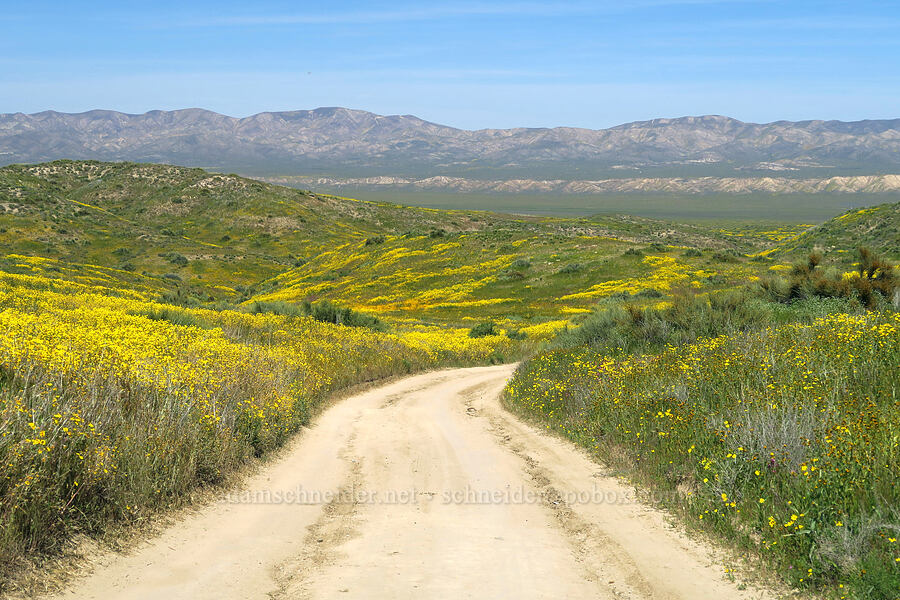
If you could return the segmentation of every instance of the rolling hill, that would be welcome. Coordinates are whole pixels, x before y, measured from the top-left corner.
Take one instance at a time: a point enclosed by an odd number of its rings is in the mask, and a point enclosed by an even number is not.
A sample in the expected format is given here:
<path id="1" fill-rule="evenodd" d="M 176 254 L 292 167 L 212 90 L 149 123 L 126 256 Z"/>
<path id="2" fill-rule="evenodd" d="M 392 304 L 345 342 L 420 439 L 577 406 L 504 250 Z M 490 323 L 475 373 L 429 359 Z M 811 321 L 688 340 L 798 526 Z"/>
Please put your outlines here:
<path id="1" fill-rule="evenodd" d="M 672 284 L 723 285 L 766 267 L 744 261 L 713 259 L 716 253 L 750 254 L 769 248 L 775 240 L 802 231 L 802 227 L 722 229 L 625 216 L 566 218 L 505 215 L 480 211 L 441 211 L 328 196 L 190 168 L 148 164 L 60 161 L 52 163 L 0 168 L 0 241 L 3 269 L 12 272 L 42 271 L 45 277 L 80 278 L 110 288 L 141 285 L 177 302 L 299 301 L 325 299 L 386 316 L 458 321 L 469 318 L 476 306 L 480 315 L 516 315 L 539 321 L 584 311 L 597 299 L 612 293 L 668 289 Z M 706 249 L 697 256 L 683 256 L 685 247 Z M 40 257 L 41 263 L 22 261 L 23 256 Z"/>
<path id="2" fill-rule="evenodd" d="M 853 260 L 853 251 L 857 246 L 865 246 L 894 261 L 900 260 L 900 203 L 887 203 L 872 207 L 850 210 L 828 221 L 799 234 L 786 242 L 770 255 L 775 256 L 798 256 L 814 250 L 833 255 L 840 254 L 846 255 L 846 260 Z"/>

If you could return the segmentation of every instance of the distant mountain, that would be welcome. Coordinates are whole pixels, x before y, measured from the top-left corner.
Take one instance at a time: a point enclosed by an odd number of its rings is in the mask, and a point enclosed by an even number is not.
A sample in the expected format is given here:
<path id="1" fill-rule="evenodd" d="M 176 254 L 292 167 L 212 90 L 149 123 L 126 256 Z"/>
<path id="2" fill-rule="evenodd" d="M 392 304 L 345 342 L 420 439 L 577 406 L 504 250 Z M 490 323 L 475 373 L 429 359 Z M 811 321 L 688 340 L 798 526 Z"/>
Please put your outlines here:
<path id="1" fill-rule="evenodd" d="M 603 177 L 752 176 L 775 172 L 787 176 L 875 174 L 900 171 L 900 119 L 856 122 L 812 121 L 752 124 L 721 116 L 688 117 L 637 122 L 601 130 L 564 127 L 464 130 L 428 122 L 413 116 L 385 116 L 341 107 L 302 111 L 263 113 L 239 119 L 200 109 L 153 111 L 139 115 L 100 110 L 71 114 L 49 111 L 33 114 L 0 114 L 0 164 L 74 158 L 170 163 L 238 171 L 255 175 L 301 174 L 337 177 L 415 177 L 448 176 L 489 179 L 528 178 L 575 180 L 592 180 Z"/>

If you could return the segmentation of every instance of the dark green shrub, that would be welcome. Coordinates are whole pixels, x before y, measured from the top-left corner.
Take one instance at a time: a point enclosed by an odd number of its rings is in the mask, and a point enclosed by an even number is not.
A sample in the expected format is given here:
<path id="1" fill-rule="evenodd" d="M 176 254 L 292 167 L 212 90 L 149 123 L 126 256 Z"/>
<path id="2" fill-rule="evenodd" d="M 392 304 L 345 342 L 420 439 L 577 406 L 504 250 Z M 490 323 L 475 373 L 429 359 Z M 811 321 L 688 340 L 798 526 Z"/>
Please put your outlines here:
<path id="1" fill-rule="evenodd" d="M 527 333 L 523 331 L 519 330 L 509 329 L 506 334 L 509 339 L 516 340 L 523 340 L 527 338 Z"/>
<path id="2" fill-rule="evenodd" d="M 496 325 L 493 321 L 487 321 L 478 324 L 472 327 L 468 335 L 472 338 L 480 338 L 490 336 L 499 335 Z"/>
<path id="3" fill-rule="evenodd" d="M 161 307 L 163 308 L 131 312 L 129 314 L 146 317 L 146 318 L 157 321 L 166 321 L 175 325 L 184 326 L 201 327 L 208 328 L 209 326 L 194 315 L 184 311 L 171 307 Z"/>
<path id="4" fill-rule="evenodd" d="M 249 308 L 250 314 L 273 314 L 285 316 L 303 316 L 304 313 L 301 307 L 294 304 L 282 301 L 254 301 Z"/>
<path id="5" fill-rule="evenodd" d="M 735 253 L 728 251 L 718 251 L 713 253 L 711 258 L 715 261 L 720 262 L 735 263 L 739 262 L 738 257 Z"/>
<path id="6" fill-rule="evenodd" d="M 339 307 L 326 300 L 323 300 L 309 305 L 309 315 L 321 322 L 330 323 L 353 327 L 365 327 L 381 331 L 386 329 L 386 325 L 376 317 L 355 311 L 349 308 L 345 308 Z"/>
<path id="7" fill-rule="evenodd" d="M 162 253 L 158 255 L 163 258 L 164 258 L 169 262 L 176 266 L 183 267 L 188 265 L 189 261 L 185 256 L 179 253 L 175 252 L 170 252 L 168 253 Z"/>
<path id="8" fill-rule="evenodd" d="M 855 298 L 863 305 L 871 309 L 882 303 L 892 301 L 900 283 L 893 265 L 876 255 L 867 248 L 861 246 L 858 250 L 859 261 L 855 276 L 846 277 L 837 269 L 826 269 L 821 266 L 822 256 L 817 253 L 810 254 L 805 262 L 796 264 L 787 278 L 779 277 L 768 277 L 759 283 L 770 299 L 780 302 L 792 302 L 796 300 L 815 297 L 828 298 Z"/>

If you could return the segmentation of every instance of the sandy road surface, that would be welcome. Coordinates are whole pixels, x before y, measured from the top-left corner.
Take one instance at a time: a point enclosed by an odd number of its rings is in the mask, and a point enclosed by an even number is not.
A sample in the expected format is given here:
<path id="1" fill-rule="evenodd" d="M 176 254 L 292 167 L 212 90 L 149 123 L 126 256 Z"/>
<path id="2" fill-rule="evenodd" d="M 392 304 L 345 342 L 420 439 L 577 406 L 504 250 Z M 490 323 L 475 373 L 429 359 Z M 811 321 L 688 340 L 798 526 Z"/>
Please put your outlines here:
<path id="1" fill-rule="evenodd" d="M 724 579 L 722 567 L 710 558 L 708 550 L 671 530 L 660 513 L 632 501 L 633 494 L 569 444 L 524 425 L 499 407 L 498 398 L 512 366 L 446 370 L 412 377 L 339 402 L 320 417 L 283 455 L 227 498 L 189 516 L 126 555 L 111 554 L 97 560 L 92 573 L 75 582 L 59 597 L 108 599 L 287 598 L 548 598 L 703 599 L 766 598 L 761 591 L 742 591 Z"/>

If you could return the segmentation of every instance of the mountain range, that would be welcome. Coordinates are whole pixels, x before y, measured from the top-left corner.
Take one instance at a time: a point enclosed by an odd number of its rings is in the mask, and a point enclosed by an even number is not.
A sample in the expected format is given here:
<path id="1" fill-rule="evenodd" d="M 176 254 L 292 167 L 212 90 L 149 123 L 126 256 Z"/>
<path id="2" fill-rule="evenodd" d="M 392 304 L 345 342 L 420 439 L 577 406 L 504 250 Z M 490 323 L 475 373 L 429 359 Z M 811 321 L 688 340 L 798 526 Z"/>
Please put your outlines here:
<path id="1" fill-rule="evenodd" d="M 39 162 L 65 158 L 169 163 L 234 171 L 254 175 L 306 175 L 335 178 L 393 177 L 411 179 L 438 177 L 499 180 L 515 179 L 577 181 L 679 177 L 754 177 L 767 174 L 787 178 L 871 175 L 900 172 L 900 120 L 774 122 L 765 124 L 747 123 L 720 115 L 641 121 L 598 130 L 567 127 L 465 130 L 433 123 L 408 115 L 385 116 L 343 108 L 320 108 L 313 110 L 266 112 L 240 119 L 201 109 L 149 112 L 137 115 L 105 110 L 73 114 L 48 111 L 32 114 L 14 113 L 0 114 L 0 164 Z"/>

